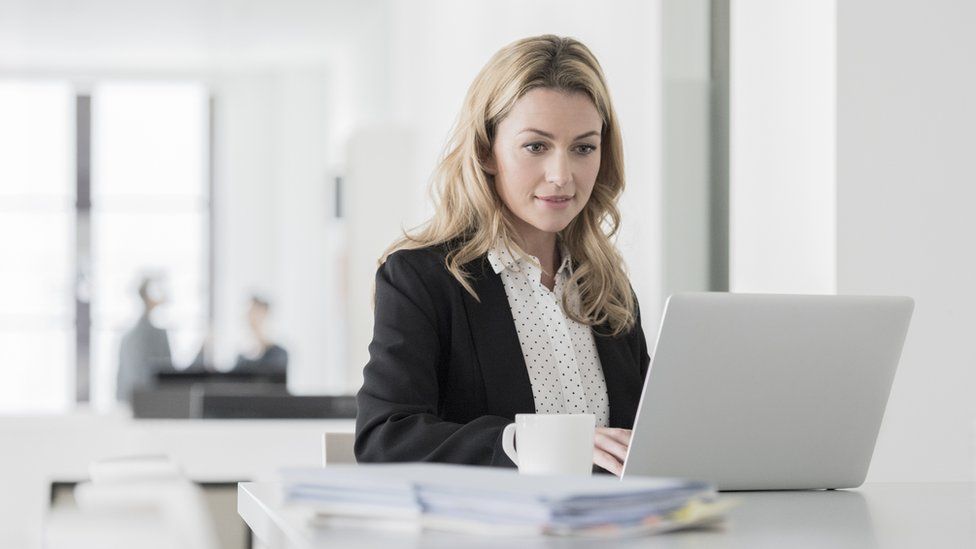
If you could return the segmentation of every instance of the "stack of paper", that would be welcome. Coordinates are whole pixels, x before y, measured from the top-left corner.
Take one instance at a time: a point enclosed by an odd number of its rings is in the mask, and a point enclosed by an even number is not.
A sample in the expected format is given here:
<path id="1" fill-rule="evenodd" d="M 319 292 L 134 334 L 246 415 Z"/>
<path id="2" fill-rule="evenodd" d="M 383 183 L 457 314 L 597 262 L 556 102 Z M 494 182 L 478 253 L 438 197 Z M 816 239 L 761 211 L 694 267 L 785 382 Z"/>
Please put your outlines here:
<path id="1" fill-rule="evenodd" d="M 526 476 L 509 469 L 436 464 L 405 464 L 387 465 L 366 464 L 330 466 L 322 469 L 289 469 L 282 472 L 286 498 L 312 506 L 321 516 L 370 518 L 389 517 L 430 528 L 494 534 L 621 535 L 651 533 L 716 523 L 722 519 L 725 506 L 718 501 L 714 487 L 705 483 L 678 479 L 636 478 L 619 479 L 609 476 L 576 477 L 572 476 Z"/>

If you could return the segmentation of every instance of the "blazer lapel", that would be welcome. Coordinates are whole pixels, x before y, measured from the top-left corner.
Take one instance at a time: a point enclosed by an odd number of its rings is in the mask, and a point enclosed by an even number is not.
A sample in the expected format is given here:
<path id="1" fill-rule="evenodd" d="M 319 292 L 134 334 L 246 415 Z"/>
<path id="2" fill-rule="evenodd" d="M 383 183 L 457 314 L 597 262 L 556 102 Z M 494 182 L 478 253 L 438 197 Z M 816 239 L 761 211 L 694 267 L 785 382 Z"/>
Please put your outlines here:
<path id="1" fill-rule="evenodd" d="M 518 413 L 535 413 L 535 407 L 530 380 L 513 318 L 501 277 L 492 270 L 487 257 L 466 266 L 473 277 L 472 286 L 480 299 L 480 303 L 464 290 L 463 294 L 476 354 L 480 363 L 486 394 L 486 402 L 491 414 L 512 418 Z"/>
<path id="2" fill-rule="evenodd" d="M 512 418 L 518 413 L 535 413 L 535 407 L 530 380 L 513 318 L 501 277 L 493 271 L 487 259 L 483 258 L 466 266 L 472 277 L 472 285 L 480 300 L 480 304 L 466 292 L 462 292 L 476 354 L 479 360 L 486 393 L 486 404 L 491 414 Z M 640 367 L 632 353 L 629 339 L 631 335 L 612 337 L 608 335 L 606 325 L 592 328 L 606 383 L 609 401 L 609 423 L 611 427 L 632 428 L 643 387 Z"/>
<path id="3" fill-rule="evenodd" d="M 640 375 L 640 365 L 636 363 L 628 341 L 629 335 L 613 337 L 605 334 L 609 330 L 602 325 L 593 329 L 594 338 L 604 374 L 609 400 L 609 427 L 632 428 L 643 387 L 643 380 Z"/>

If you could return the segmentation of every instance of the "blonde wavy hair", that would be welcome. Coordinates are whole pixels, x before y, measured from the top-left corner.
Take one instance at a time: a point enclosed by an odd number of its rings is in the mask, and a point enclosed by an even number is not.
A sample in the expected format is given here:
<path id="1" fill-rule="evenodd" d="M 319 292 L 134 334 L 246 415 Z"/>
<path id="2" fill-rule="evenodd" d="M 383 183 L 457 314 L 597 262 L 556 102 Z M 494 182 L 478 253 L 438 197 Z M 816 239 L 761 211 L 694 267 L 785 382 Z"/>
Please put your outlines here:
<path id="1" fill-rule="evenodd" d="M 491 58 L 472 83 L 441 160 L 432 177 L 430 188 L 436 214 L 423 224 L 404 234 L 385 251 L 379 260 L 381 266 L 394 251 L 447 244 L 446 267 L 469 294 L 480 301 L 468 280 L 471 275 L 463 266 L 487 254 L 499 238 L 513 251 L 524 258 L 530 257 L 519 245 L 519 238 L 510 217 L 494 187 L 494 178 L 486 170 L 485 162 L 490 156 L 496 129 L 518 100 L 530 90 L 542 88 L 585 94 L 592 100 L 602 119 L 601 162 L 592 193 L 583 210 L 558 235 L 573 259 L 574 269 L 568 284 L 576 284 L 579 290 L 579 310 L 569 306 L 569 292 L 564 293 L 562 307 L 577 322 L 593 326 L 607 323 L 613 336 L 629 331 L 634 326 L 636 302 L 621 257 L 612 240 L 618 231 L 620 216 L 616 203 L 624 187 L 622 144 L 619 128 L 603 73 L 599 63 L 587 47 L 573 38 L 544 35 L 519 40 L 501 49 Z"/>

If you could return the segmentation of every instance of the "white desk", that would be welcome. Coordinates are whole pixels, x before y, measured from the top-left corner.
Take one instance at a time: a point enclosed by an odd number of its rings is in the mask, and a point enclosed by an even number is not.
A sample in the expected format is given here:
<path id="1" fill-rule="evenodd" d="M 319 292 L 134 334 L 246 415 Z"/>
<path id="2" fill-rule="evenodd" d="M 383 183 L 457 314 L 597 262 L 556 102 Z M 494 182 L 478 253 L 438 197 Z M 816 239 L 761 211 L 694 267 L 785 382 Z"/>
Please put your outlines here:
<path id="1" fill-rule="evenodd" d="M 421 533 L 370 531 L 354 528 L 313 529 L 306 524 L 310 513 L 306 508 L 282 504 L 279 484 L 266 482 L 240 483 L 238 491 L 238 511 L 257 537 L 271 549 L 308 549 L 329 547 L 362 548 L 414 547 L 456 549 L 500 548 L 653 547 L 708 548 L 712 547 L 785 548 L 971 548 L 976 547 L 976 512 L 974 483 L 930 483 L 870 484 L 853 491 L 766 492 L 723 494 L 740 500 L 740 505 L 731 511 L 725 528 L 709 531 L 691 531 L 613 541 L 600 541 L 545 537 L 523 538 L 488 538 L 438 532 Z"/>

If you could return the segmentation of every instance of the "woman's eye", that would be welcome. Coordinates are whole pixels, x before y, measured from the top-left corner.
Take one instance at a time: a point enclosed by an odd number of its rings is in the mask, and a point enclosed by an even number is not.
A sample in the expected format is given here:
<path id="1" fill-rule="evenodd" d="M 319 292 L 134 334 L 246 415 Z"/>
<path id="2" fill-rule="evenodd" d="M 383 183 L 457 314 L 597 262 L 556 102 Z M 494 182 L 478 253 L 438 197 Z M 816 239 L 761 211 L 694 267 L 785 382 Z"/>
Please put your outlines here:
<path id="1" fill-rule="evenodd" d="M 544 149 L 544 145 L 541 143 L 532 143 L 524 146 L 529 152 L 536 153 L 542 152 Z"/>
<path id="2" fill-rule="evenodd" d="M 577 147 L 577 151 L 581 154 L 588 154 L 596 150 L 596 146 L 590 145 L 586 144 L 588 145 L 581 145 Z"/>

